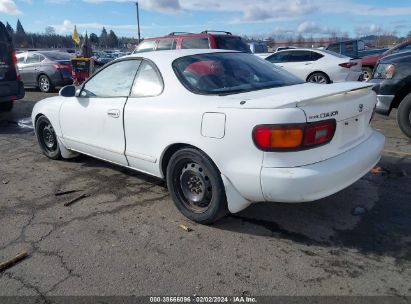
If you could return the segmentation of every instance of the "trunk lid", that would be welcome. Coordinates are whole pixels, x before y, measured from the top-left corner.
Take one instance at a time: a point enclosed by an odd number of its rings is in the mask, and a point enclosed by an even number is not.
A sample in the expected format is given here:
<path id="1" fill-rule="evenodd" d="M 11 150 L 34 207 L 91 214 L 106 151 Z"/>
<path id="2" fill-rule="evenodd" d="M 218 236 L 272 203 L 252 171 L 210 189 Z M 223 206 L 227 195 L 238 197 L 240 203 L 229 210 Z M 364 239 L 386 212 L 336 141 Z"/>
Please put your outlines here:
<path id="1" fill-rule="evenodd" d="M 336 129 L 333 139 L 326 145 L 307 150 L 289 153 L 279 152 L 265 152 L 263 167 L 290 167 L 306 165 L 322 161 L 340 154 L 356 146 L 368 138 L 372 132 L 370 121 L 376 102 L 375 92 L 371 90 L 373 85 L 368 83 L 351 83 L 350 82 L 326 85 L 306 84 L 266 90 L 268 92 L 252 92 L 236 95 L 231 95 L 223 107 L 233 107 L 241 109 L 270 109 L 295 107 L 301 109 L 305 114 L 307 123 L 331 119 L 335 119 L 337 123 Z"/>

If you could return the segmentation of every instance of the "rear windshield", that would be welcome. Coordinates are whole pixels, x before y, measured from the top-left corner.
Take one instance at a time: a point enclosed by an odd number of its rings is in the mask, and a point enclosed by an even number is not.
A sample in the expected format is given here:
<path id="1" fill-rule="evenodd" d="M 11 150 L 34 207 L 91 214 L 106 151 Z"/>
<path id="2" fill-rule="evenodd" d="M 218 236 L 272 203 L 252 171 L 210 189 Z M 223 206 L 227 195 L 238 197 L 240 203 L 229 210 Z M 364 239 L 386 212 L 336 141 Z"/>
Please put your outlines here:
<path id="1" fill-rule="evenodd" d="M 11 44 L 11 40 L 3 24 L 0 21 L 0 80 L 15 80 L 16 76 L 14 67 L 12 61 L 12 56 L 13 48 Z"/>
<path id="2" fill-rule="evenodd" d="M 330 55 L 337 56 L 335 57 L 342 58 L 350 58 L 344 55 L 343 54 L 337 53 L 328 49 L 324 50 L 325 49 L 321 50 L 321 51 Z"/>
<path id="3" fill-rule="evenodd" d="M 48 58 L 52 60 L 60 61 L 61 60 L 71 60 L 72 57 L 73 59 L 73 55 L 69 54 L 70 53 L 58 52 L 44 52 L 44 55 Z"/>
<path id="4" fill-rule="evenodd" d="M 252 54 L 238 53 L 212 53 L 180 57 L 173 62 L 173 68 L 177 76 L 184 86 L 191 91 L 198 94 L 221 95 L 225 95 L 257 90 L 286 86 L 304 83 L 300 79 L 268 62 L 263 60 Z"/>
<path id="5" fill-rule="evenodd" d="M 214 38 L 215 40 L 217 50 L 218 49 L 234 50 L 244 52 L 250 53 L 251 52 L 249 47 L 240 37 L 224 36 L 215 36 Z"/>

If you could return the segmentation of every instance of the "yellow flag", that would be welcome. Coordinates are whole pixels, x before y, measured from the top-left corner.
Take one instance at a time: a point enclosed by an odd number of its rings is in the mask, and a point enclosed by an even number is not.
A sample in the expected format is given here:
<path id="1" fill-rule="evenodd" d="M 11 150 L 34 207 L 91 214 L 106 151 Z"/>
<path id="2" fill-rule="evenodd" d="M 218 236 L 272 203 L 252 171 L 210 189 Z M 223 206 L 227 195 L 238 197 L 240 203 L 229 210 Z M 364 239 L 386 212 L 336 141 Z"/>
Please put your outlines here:
<path id="1" fill-rule="evenodd" d="M 76 26 L 75 25 L 73 30 L 72 37 L 72 38 L 74 42 L 78 45 L 80 44 L 80 38 L 78 33 L 77 30 Z"/>

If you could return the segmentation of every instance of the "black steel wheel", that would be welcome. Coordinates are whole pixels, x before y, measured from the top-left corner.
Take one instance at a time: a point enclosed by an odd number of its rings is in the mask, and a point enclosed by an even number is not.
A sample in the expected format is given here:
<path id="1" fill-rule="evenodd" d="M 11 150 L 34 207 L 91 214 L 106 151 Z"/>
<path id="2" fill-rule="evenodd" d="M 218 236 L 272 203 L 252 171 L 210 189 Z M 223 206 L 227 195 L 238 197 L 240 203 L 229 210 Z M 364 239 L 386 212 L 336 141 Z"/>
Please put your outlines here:
<path id="1" fill-rule="evenodd" d="M 38 86 L 41 91 L 45 93 L 48 93 L 53 91 L 53 86 L 48 76 L 46 75 L 41 75 L 38 80 Z"/>
<path id="2" fill-rule="evenodd" d="M 45 116 L 42 116 L 37 119 L 36 124 L 36 133 L 39 144 L 42 151 L 45 155 L 51 159 L 62 159 L 61 154 L 56 134 L 53 127 L 50 122 Z"/>
<path id="3" fill-rule="evenodd" d="M 227 204 L 224 185 L 217 167 L 207 155 L 201 151 L 191 148 L 185 148 L 176 152 L 170 159 L 167 169 L 167 185 L 176 206 L 186 217 L 196 222 L 204 224 L 209 224 L 213 223 L 228 213 Z"/>

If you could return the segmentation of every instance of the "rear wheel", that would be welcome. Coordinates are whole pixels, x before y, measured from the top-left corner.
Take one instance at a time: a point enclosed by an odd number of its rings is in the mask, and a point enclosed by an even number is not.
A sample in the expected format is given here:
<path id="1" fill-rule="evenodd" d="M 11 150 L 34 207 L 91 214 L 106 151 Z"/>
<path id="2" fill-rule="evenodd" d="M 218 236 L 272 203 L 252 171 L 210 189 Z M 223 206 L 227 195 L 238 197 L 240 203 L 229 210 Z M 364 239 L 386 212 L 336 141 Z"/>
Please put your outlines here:
<path id="1" fill-rule="evenodd" d="M 3 112 L 8 112 L 12 110 L 14 104 L 13 101 L 8 101 L 6 102 L 1 102 L 0 105 L 0 111 Z"/>
<path id="2" fill-rule="evenodd" d="M 397 119 L 399 126 L 402 131 L 407 137 L 411 138 L 411 93 L 410 93 L 401 101 L 399 106 L 398 109 L 397 115 Z"/>
<path id="3" fill-rule="evenodd" d="M 220 174 L 216 166 L 206 154 L 198 150 L 191 148 L 186 148 L 178 151 L 171 157 L 167 169 L 167 185 L 176 207 L 188 218 L 196 222 L 203 224 L 210 224 L 225 216 L 228 212 L 225 190 Z"/>
<path id="4" fill-rule="evenodd" d="M 372 76 L 372 72 L 373 72 L 371 68 L 369 67 L 362 67 L 363 79 L 363 81 L 368 81 L 370 80 Z"/>
<path id="5" fill-rule="evenodd" d="M 42 116 L 37 119 L 36 124 L 36 135 L 41 149 L 44 154 L 51 159 L 57 160 L 62 158 L 56 134 L 53 127 L 50 122 L 45 116 Z"/>
<path id="6" fill-rule="evenodd" d="M 308 77 L 307 82 L 322 84 L 328 84 L 331 82 L 329 78 L 325 73 L 320 72 L 317 72 L 313 73 Z"/>
<path id="7" fill-rule="evenodd" d="M 46 75 L 41 75 L 38 80 L 38 86 L 41 91 L 45 93 L 48 93 L 53 91 L 53 87 L 51 82 L 48 76 Z"/>

